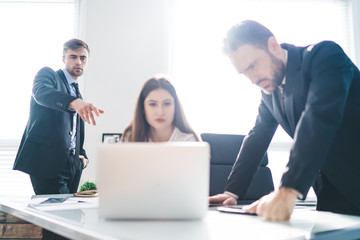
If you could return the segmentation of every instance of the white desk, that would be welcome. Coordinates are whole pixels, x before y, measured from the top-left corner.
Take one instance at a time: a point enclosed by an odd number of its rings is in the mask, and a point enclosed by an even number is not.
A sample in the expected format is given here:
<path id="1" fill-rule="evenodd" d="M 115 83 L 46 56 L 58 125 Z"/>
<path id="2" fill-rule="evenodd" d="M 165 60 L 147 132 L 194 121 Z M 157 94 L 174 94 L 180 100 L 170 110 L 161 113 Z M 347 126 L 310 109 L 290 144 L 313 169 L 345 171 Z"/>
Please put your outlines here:
<path id="1" fill-rule="evenodd" d="M 319 212 L 304 208 L 295 209 L 290 221 L 281 223 L 264 221 L 261 217 L 224 213 L 211 209 L 203 220 L 195 221 L 109 221 L 99 218 L 98 209 L 94 208 L 48 211 L 41 211 L 27 206 L 29 202 L 30 198 L 20 198 L 14 199 L 0 198 L 0 210 L 68 238 L 75 239 L 99 239 L 103 240 L 107 239 L 160 240 L 177 239 L 186 240 L 249 239 L 325 239 L 353 239 L 360 238 L 360 217 L 336 214 L 325 212 Z M 60 195 L 50 195 L 53 197 Z"/>

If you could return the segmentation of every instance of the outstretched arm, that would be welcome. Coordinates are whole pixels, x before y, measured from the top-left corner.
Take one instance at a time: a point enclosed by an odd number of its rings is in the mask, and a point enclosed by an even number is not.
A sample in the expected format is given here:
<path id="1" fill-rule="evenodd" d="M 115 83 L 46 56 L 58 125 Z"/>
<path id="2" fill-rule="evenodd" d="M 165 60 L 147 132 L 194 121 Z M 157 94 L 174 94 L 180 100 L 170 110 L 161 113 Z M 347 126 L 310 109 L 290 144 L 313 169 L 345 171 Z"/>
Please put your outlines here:
<path id="1" fill-rule="evenodd" d="M 93 104 L 89 103 L 86 102 L 78 98 L 71 102 L 68 107 L 75 110 L 77 112 L 84 122 L 86 122 L 89 124 L 93 124 L 95 127 L 96 123 L 94 113 L 98 118 L 102 113 L 103 115 L 104 111 L 94 106 Z"/>

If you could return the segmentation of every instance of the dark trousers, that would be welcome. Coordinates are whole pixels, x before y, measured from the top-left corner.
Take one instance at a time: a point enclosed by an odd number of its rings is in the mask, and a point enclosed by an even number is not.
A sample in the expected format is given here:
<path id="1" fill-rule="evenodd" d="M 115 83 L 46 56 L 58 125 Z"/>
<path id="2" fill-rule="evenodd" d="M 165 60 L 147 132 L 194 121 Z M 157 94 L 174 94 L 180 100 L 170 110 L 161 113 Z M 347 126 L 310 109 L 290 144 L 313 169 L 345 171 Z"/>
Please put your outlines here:
<path id="1" fill-rule="evenodd" d="M 55 177 L 50 179 L 42 178 L 36 176 L 30 175 L 31 182 L 34 190 L 35 194 L 39 195 L 40 194 L 64 194 L 73 193 L 77 192 L 82 172 L 83 164 L 81 160 L 75 155 L 69 155 L 68 160 L 66 165 L 59 175 Z"/>
<path id="2" fill-rule="evenodd" d="M 333 212 L 354 215 L 360 215 L 360 208 L 356 206 L 352 203 L 336 189 L 333 185 L 324 175 L 320 175 L 317 182 L 318 186 L 316 188 L 314 187 L 318 200 L 317 205 L 317 210 L 324 211 L 329 211 Z"/>

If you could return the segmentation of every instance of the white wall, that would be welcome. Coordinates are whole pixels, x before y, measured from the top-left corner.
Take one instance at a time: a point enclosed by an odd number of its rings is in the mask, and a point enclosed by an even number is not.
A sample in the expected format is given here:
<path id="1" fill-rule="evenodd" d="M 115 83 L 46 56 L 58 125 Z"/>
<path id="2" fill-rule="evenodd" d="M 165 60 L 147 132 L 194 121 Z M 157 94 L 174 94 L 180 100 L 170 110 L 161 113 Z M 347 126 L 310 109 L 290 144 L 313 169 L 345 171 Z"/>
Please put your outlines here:
<path id="1" fill-rule="evenodd" d="M 137 0 L 94 0 L 86 1 L 82 0 L 80 10 L 80 37 L 88 43 L 91 51 L 87 71 L 81 83 L 85 100 L 94 104 L 106 112 L 97 121 L 97 127 L 87 125 L 86 130 L 85 148 L 91 163 L 84 173 L 81 182 L 89 180 L 95 182 L 97 145 L 101 142 L 102 132 L 121 132 L 129 123 L 132 117 L 136 99 L 141 87 L 146 80 L 158 73 L 168 73 L 169 24 L 168 15 L 170 6 L 167 0 L 153 0 L 149 1 Z"/>
<path id="2" fill-rule="evenodd" d="M 91 50 L 90 62 L 85 76 L 81 83 L 82 92 L 86 100 L 105 110 L 105 114 L 97 119 L 98 123 L 97 127 L 87 126 L 85 148 L 91 161 L 90 165 L 83 174 L 82 181 L 95 181 L 97 145 L 101 142 L 102 132 L 122 132 L 132 117 L 136 98 L 143 83 L 152 76 L 160 72 L 169 73 L 171 59 L 169 56 L 171 28 L 170 16 L 173 0 L 130 0 L 80 0 L 80 38 L 84 39 L 89 45 Z M 359 39 L 358 21 L 354 19 L 359 19 L 360 3 L 356 0 L 349 0 L 352 6 L 350 15 L 354 20 L 354 39 Z M 357 61 L 360 53 L 359 40 L 354 40 L 354 57 Z"/>
<path id="3" fill-rule="evenodd" d="M 350 6 L 349 10 L 349 15 L 351 19 L 351 25 L 352 31 L 349 31 L 353 34 L 350 37 L 352 44 L 353 49 L 351 49 L 352 51 L 352 59 L 359 68 L 360 66 L 360 1 L 356 0 L 349 0 L 349 6 Z"/>

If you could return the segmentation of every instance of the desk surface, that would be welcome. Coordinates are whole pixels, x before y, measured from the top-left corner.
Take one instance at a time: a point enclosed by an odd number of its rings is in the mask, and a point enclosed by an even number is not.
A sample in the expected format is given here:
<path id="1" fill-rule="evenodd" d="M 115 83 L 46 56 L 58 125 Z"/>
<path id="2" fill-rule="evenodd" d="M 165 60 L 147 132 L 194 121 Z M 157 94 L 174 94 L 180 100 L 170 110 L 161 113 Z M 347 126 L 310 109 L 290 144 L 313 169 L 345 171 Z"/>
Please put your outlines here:
<path id="1" fill-rule="evenodd" d="M 286 222 L 270 222 L 264 221 L 262 217 L 225 213 L 221 213 L 214 209 L 210 209 L 203 220 L 195 221 L 110 221 L 99 218 L 98 212 L 98 208 L 82 208 L 65 210 L 42 211 L 28 206 L 31 197 L 26 198 L 0 198 L 0 210 L 8 213 L 68 238 L 75 239 L 120 239 L 163 240 L 174 239 L 189 240 L 246 239 L 342 239 L 355 239 L 360 237 L 360 217 L 345 215 L 335 214 L 327 212 L 319 212 L 304 207 L 295 209 L 290 221 Z M 58 197 L 62 195 L 49 195 L 49 197 Z"/>

